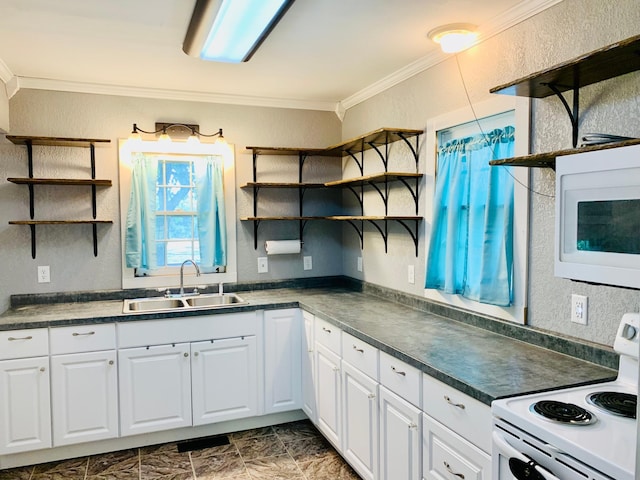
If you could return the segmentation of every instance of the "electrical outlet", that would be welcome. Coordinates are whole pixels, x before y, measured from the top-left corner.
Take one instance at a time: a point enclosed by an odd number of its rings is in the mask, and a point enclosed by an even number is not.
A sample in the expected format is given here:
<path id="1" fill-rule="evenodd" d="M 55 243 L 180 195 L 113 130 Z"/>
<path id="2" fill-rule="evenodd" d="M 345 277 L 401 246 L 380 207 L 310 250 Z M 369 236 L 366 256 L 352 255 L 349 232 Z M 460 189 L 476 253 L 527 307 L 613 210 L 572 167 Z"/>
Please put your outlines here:
<path id="1" fill-rule="evenodd" d="M 48 266 L 38 266 L 37 269 L 37 277 L 38 283 L 50 283 L 50 267 Z"/>
<path id="2" fill-rule="evenodd" d="M 362 272 L 363 270 L 363 264 L 362 257 L 357 257 L 357 271 Z"/>
<path id="3" fill-rule="evenodd" d="M 257 261 L 258 263 L 258 273 L 267 273 L 268 271 L 268 261 L 267 257 L 258 257 Z"/>
<path id="4" fill-rule="evenodd" d="M 571 321 L 579 324 L 586 325 L 588 318 L 588 297 L 582 295 L 572 294 L 571 299 Z"/>
<path id="5" fill-rule="evenodd" d="M 306 270 L 312 270 L 312 256 L 304 256 L 303 259 L 303 269 Z"/>
<path id="6" fill-rule="evenodd" d="M 408 275 L 408 283 L 411 284 L 415 284 L 415 270 L 414 265 L 408 265 L 408 271 L 407 269 Z"/>

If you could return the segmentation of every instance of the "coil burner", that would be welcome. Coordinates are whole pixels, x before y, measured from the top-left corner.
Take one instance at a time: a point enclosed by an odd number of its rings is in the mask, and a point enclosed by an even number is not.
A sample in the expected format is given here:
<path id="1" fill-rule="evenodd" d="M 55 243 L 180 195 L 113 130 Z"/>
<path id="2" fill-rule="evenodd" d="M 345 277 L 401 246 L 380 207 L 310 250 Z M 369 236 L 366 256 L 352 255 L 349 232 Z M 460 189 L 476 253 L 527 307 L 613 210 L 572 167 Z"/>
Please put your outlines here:
<path id="1" fill-rule="evenodd" d="M 574 404 L 551 400 L 541 400 L 531 405 L 530 410 L 534 413 L 548 420 L 573 425 L 588 425 L 596 422 L 597 418 L 589 411 L 579 406 Z"/>

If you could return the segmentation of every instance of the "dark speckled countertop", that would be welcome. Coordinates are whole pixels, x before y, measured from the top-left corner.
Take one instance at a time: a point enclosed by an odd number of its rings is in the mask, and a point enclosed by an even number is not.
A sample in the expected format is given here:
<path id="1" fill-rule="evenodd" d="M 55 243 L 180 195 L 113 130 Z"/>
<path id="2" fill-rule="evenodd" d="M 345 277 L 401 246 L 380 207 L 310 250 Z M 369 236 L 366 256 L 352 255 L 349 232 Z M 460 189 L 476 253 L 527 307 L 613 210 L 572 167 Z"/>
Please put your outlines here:
<path id="1" fill-rule="evenodd" d="M 618 374 L 614 369 L 536 345 L 412 306 L 408 306 L 373 294 L 341 288 L 279 288 L 237 292 L 250 304 L 216 310 L 142 314 L 122 314 L 123 300 L 39 304 L 14 307 L 0 316 L 0 330 L 45 327 L 78 324 L 135 321 L 215 313 L 229 313 L 238 311 L 300 307 L 434 377 L 487 404 L 498 398 L 559 388 L 567 386 L 611 380 Z M 605 352 L 610 358 L 612 352 Z"/>

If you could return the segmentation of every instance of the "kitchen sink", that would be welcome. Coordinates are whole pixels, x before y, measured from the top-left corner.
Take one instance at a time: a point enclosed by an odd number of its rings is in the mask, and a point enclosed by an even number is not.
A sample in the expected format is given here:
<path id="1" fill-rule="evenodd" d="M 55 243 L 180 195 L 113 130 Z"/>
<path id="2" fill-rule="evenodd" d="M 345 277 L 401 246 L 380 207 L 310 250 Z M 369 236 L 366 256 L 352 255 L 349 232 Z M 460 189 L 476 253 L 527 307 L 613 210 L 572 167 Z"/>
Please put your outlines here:
<path id="1" fill-rule="evenodd" d="M 206 294 L 194 296 L 187 296 L 172 298 L 156 297 L 132 299 L 124 299 L 123 313 L 143 313 L 164 311 L 197 310 L 222 308 L 245 304 L 249 303 L 234 293 L 225 293 L 223 294 Z"/>

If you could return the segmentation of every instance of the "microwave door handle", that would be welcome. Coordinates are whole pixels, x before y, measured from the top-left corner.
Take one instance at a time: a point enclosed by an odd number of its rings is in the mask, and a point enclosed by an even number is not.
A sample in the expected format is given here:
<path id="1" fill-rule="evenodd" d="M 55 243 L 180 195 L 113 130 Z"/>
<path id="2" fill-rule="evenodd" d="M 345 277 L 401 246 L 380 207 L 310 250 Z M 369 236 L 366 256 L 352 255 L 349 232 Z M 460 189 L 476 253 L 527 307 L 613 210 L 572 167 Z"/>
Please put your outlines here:
<path id="1" fill-rule="evenodd" d="M 495 431 L 492 431 L 492 438 L 494 443 L 498 448 L 500 452 L 509 458 L 515 458 L 525 463 L 531 462 L 531 459 L 520 452 L 506 442 L 502 436 Z M 536 464 L 534 467 L 537 472 L 546 480 L 561 480 L 552 474 L 541 466 Z"/>

